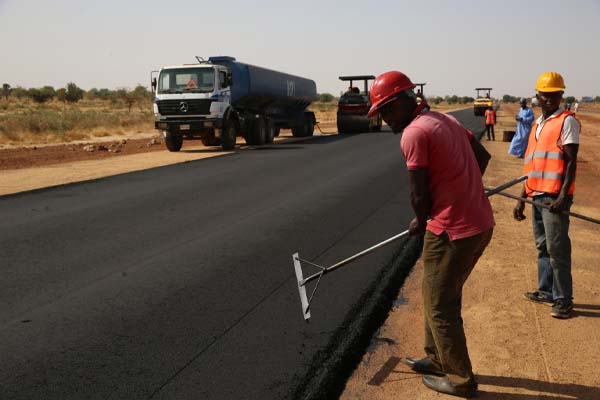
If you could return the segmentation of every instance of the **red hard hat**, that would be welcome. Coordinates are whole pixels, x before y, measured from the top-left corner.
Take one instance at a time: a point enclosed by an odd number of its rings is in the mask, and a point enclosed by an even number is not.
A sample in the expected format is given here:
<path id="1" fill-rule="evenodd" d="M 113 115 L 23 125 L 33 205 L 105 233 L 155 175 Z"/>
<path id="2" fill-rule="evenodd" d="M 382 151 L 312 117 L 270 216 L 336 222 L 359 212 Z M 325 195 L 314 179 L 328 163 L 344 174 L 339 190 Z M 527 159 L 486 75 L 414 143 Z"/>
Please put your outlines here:
<path id="1" fill-rule="evenodd" d="M 372 105 L 368 113 L 368 117 L 372 117 L 378 113 L 380 108 L 384 105 L 396 95 L 408 89 L 413 89 L 416 85 L 412 83 L 410 79 L 404 74 L 398 71 L 389 71 L 378 76 L 373 83 L 370 93 L 370 97 Z"/>

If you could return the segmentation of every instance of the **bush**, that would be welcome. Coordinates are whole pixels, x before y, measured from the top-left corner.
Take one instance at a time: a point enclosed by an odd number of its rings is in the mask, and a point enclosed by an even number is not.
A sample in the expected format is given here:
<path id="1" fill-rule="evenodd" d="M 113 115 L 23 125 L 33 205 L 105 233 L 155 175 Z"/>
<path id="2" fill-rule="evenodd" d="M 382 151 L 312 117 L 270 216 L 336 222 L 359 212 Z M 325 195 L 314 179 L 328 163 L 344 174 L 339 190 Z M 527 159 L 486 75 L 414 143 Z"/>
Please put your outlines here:
<path id="1" fill-rule="evenodd" d="M 573 96 L 569 96 L 565 98 L 565 102 L 567 103 L 571 103 L 572 104 L 576 102 L 576 100 Z"/>
<path id="2" fill-rule="evenodd" d="M 21 100 L 21 99 L 29 97 L 27 89 L 24 88 L 20 86 L 16 86 L 18 87 L 12 89 L 12 95 L 18 99 Z"/>
<path id="3" fill-rule="evenodd" d="M 73 84 L 72 82 L 67 84 L 66 93 L 65 97 L 66 101 L 74 103 L 77 102 L 83 98 L 84 91 L 80 88 L 74 83 Z"/>
<path id="4" fill-rule="evenodd" d="M 62 102 L 66 102 L 66 89 L 64 88 L 62 88 L 57 91 L 56 92 L 56 96 L 58 100 Z"/>
<path id="5" fill-rule="evenodd" d="M 6 83 L 5 82 L 2 86 L 2 96 L 7 100 L 12 91 L 10 84 Z"/>
<path id="6" fill-rule="evenodd" d="M 448 104 L 454 104 L 458 103 L 458 96 L 456 95 L 454 95 L 452 96 L 447 97 L 446 101 L 447 99 Z"/>
<path id="7" fill-rule="evenodd" d="M 45 86 L 40 89 L 32 88 L 28 90 L 28 95 L 37 103 L 44 103 L 54 98 L 56 93 L 53 87 L 49 86 Z"/>
<path id="8" fill-rule="evenodd" d="M 328 93 L 317 94 L 318 98 L 318 101 L 325 103 L 327 103 L 332 102 L 335 98 L 332 94 Z"/>
<path id="9" fill-rule="evenodd" d="M 521 100 L 517 97 L 505 94 L 504 96 L 503 94 L 502 101 L 505 103 L 517 103 Z"/>

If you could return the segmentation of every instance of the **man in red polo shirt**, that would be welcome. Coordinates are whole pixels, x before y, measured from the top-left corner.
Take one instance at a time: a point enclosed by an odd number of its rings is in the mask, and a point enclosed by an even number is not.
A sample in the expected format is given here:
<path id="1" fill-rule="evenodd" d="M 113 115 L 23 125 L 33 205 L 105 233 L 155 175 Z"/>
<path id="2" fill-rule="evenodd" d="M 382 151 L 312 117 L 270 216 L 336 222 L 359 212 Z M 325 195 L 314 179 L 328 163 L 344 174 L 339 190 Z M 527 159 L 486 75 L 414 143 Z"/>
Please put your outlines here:
<path id="1" fill-rule="evenodd" d="M 411 235 L 425 234 L 423 254 L 424 272 L 422 289 L 424 305 L 425 329 L 425 358 L 418 360 L 406 357 L 405 362 L 415 371 L 424 374 L 423 383 L 430 389 L 462 397 L 473 397 L 476 393 L 477 385 L 468 353 L 461 315 L 462 287 L 491 239 L 494 223 L 491 206 L 484 192 L 482 177 L 490 157 L 479 141 L 452 116 L 430 111 L 425 101 L 418 105 L 413 90 L 415 86 L 405 74 L 392 70 L 379 76 L 373 83 L 370 95 L 373 106 L 369 112 L 369 117 L 379 113 L 395 133 L 402 133 L 401 148 L 406 160 L 409 175 L 411 203 L 416 215 L 409 227 Z"/>

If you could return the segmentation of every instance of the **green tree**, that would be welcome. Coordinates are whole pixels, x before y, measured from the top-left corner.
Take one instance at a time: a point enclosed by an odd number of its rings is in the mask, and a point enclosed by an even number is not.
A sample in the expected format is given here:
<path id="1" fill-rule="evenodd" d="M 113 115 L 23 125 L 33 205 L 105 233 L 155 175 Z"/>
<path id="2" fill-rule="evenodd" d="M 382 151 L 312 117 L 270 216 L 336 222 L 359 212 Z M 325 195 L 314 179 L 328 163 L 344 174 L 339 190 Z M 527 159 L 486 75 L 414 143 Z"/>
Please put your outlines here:
<path id="1" fill-rule="evenodd" d="M 98 93 L 99 95 L 99 92 L 97 88 L 93 88 L 85 92 L 84 96 L 85 98 L 90 100 L 94 100 L 97 98 L 99 98 Z"/>
<path id="2" fill-rule="evenodd" d="M 329 103 L 333 101 L 335 97 L 332 94 L 328 93 L 322 93 L 317 95 L 319 101 L 325 103 Z"/>
<path id="3" fill-rule="evenodd" d="M 102 88 L 98 90 L 97 97 L 103 100 L 109 100 L 114 96 L 113 92 L 106 88 Z"/>
<path id="4" fill-rule="evenodd" d="M 29 96 L 37 103 L 44 103 L 54 98 L 56 92 L 53 87 L 49 86 L 45 86 L 39 89 L 35 88 L 28 89 Z"/>
<path id="5" fill-rule="evenodd" d="M 12 95 L 18 99 L 20 100 L 24 98 L 28 97 L 28 90 L 20 86 L 16 86 L 18 87 L 12 89 Z"/>
<path id="6" fill-rule="evenodd" d="M 56 96 L 58 100 L 62 102 L 66 102 L 66 90 L 65 88 L 61 88 L 56 91 Z"/>
<path id="7" fill-rule="evenodd" d="M 600 103 L 600 96 L 595 96 L 597 97 L 594 97 L 593 101 L 596 103 Z"/>
<path id="8" fill-rule="evenodd" d="M 5 82 L 2 86 L 2 95 L 7 101 L 12 91 L 10 84 L 6 83 Z"/>
<path id="9" fill-rule="evenodd" d="M 439 96 L 435 97 L 431 100 L 434 105 L 439 105 L 443 100 L 443 98 Z"/>
<path id="10" fill-rule="evenodd" d="M 515 103 L 519 102 L 519 99 L 520 98 L 509 95 L 505 94 L 504 96 L 503 94 L 502 101 L 505 103 Z"/>
<path id="11" fill-rule="evenodd" d="M 459 100 L 457 95 L 453 95 L 447 98 L 448 105 L 449 104 L 454 104 L 458 103 Z"/>
<path id="12" fill-rule="evenodd" d="M 571 96 L 569 96 L 565 98 L 565 102 L 567 103 L 571 103 L 572 104 L 576 101 L 575 97 Z"/>
<path id="13" fill-rule="evenodd" d="M 133 105 L 136 101 L 136 94 L 132 91 L 128 91 L 128 90 L 124 88 L 116 91 L 116 97 L 127 105 L 129 114 L 131 111 L 131 109 Z"/>
<path id="14" fill-rule="evenodd" d="M 66 96 L 65 98 L 68 102 L 72 102 L 73 103 L 77 102 L 83 98 L 84 91 L 80 88 L 74 83 L 73 84 L 72 82 L 67 84 L 66 92 Z"/>

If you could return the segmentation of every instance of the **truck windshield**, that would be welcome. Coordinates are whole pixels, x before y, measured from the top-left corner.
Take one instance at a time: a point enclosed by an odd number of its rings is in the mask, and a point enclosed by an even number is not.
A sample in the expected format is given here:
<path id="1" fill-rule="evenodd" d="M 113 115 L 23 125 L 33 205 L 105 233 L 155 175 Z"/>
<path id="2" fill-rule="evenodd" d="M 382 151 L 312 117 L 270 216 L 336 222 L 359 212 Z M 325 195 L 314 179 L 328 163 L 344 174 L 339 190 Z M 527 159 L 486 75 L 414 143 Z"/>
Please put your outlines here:
<path id="1" fill-rule="evenodd" d="M 197 93 L 206 92 L 210 92 L 214 90 L 215 74 L 213 68 L 179 68 L 177 69 L 166 69 L 161 71 L 159 78 L 158 93 L 175 93 L 192 92 Z"/>

